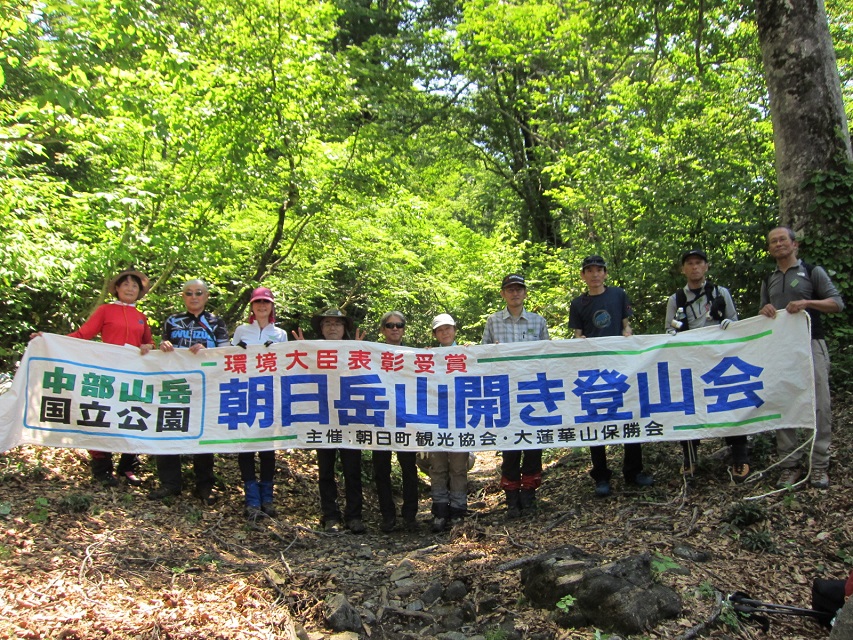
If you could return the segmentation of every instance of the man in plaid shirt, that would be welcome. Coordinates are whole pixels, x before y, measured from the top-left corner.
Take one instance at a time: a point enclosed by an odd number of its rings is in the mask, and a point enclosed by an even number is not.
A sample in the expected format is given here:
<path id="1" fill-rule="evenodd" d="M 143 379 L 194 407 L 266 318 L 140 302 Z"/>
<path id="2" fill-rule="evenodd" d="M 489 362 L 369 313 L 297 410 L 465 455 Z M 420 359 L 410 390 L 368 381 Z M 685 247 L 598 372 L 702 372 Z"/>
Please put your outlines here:
<path id="1" fill-rule="evenodd" d="M 501 296 L 507 304 L 506 308 L 490 315 L 487 320 L 481 344 L 493 344 L 545 340 L 549 339 L 546 321 L 541 315 L 524 310 L 524 303 L 527 293 L 525 278 L 518 274 L 510 274 L 503 279 L 501 287 Z M 523 511 L 535 511 L 535 491 L 541 485 L 542 463 L 542 449 L 516 450 L 502 452 L 501 487 L 505 490 L 508 518 L 518 518 Z"/>

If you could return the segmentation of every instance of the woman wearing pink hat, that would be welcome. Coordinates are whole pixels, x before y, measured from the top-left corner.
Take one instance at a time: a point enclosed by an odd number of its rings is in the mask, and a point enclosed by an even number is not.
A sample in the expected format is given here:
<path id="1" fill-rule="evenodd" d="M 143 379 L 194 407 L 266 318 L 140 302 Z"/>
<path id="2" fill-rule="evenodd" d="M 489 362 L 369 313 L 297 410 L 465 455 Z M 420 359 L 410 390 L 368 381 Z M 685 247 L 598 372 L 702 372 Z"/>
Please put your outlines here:
<path id="1" fill-rule="evenodd" d="M 263 513 L 271 517 L 277 516 L 273 501 L 274 494 L 273 483 L 275 468 L 275 450 L 257 452 L 260 463 L 260 482 L 256 474 L 255 461 L 255 452 L 242 452 L 238 454 L 238 462 L 244 487 L 245 494 L 246 516 L 253 521 Z M 232 344 L 245 349 L 248 345 L 269 345 L 273 343 L 287 341 L 287 333 L 275 325 L 274 300 L 271 290 L 262 286 L 253 291 L 250 301 L 250 314 L 247 323 L 237 327 L 232 338 Z"/>

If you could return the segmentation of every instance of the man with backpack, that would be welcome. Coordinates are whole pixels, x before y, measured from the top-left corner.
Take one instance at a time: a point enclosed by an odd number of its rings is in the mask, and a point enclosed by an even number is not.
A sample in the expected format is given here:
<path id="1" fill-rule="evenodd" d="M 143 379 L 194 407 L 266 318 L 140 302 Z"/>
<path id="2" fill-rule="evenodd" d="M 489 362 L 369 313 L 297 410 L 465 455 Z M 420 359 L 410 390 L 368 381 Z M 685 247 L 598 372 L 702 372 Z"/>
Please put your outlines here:
<path id="1" fill-rule="evenodd" d="M 737 314 L 735 306 L 729 291 L 724 287 L 715 284 L 706 278 L 709 267 L 708 259 L 706 253 L 698 248 L 686 252 L 681 256 L 682 271 L 688 283 L 669 298 L 666 313 L 666 323 L 667 331 L 673 333 L 721 324 L 724 320 L 737 321 Z M 730 446 L 732 457 L 731 475 L 733 480 L 739 483 L 744 481 L 750 473 L 747 439 L 746 435 L 726 436 L 726 443 Z M 699 439 L 682 441 L 683 457 L 682 473 L 687 477 L 693 477 L 697 467 Z"/>
<path id="2" fill-rule="evenodd" d="M 829 371 L 830 363 L 820 314 L 841 312 L 845 306 L 837 289 L 823 268 L 806 264 L 798 258 L 798 243 L 793 231 L 786 227 L 776 227 L 767 235 L 768 252 L 776 261 L 776 269 L 762 282 L 760 314 L 775 319 L 777 310 L 784 309 L 789 313 L 807 312 L 811 317 L 811 347 L 813 358 L 815 388 L 816 422 L 811 461 L 811 486 L 822 489 L 829 487 L 828 467 L 830 462 L 831 428 L 831 402 L 829 384 Z M 779 488 L 794 485 L 804 475 L 800 464 L 804 451 L 799 449 L 796 429 L 779 429 L 777 433 L 777 452 L 781 461 L 782 472 L 778 484 Z"/>

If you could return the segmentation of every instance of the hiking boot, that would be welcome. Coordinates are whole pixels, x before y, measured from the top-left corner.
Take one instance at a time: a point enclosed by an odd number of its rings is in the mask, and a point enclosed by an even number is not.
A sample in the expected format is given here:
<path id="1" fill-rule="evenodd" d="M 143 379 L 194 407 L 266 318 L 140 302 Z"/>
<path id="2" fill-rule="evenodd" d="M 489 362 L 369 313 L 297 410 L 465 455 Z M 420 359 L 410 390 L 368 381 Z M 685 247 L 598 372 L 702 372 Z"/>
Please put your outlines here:
<path id="1" fill-rule="evenodd" d="M 735 483 L 743 483 L 751 473 L 750 465 L 747 463 L 740 463 L 738 464 L 734 464 L 732 470 L 732 478 Z"/>
<path id="2" fill-rule="evenodd" d="M 130 470 L 124 472 L 123 476 L 128 485 L 137 487 L 142 485 L 143 481 L 134 473 L 135 472 Z"/>
<path id="3" fill-rule="evenodd" d="M 827 471 L 822 469 L 818 470 L 813 469 L 811 476 L 810 483 L 812 487 L 820 489 L 828 489 L 830 482 Z"/>
<path id="4" fill-rule="evenodd" d="M 432 521 L 431 529 L 432 533 L 441 533 L 446 529 L 447 525 L 447 521 L 445 518 L 435 517 Z"/>
<path id="5" fill-rule="evenodd" d="M 410 518 L 406 518 L 404 521 L 404 527 L 407 532 L 412 533 L 417 533 L 419 530 L 419 525 L 417 519 L 414 517 Z"/>
<path id="6" fill-rule="evenodd" d="M 655 483 L 654 479 L 651 475 L 641 472 L 635 475 L 632 479 L 628 480 L 629 483 L 638 486 L 642 487 L 646 487 L 653 486 Z"/>
<path id="7" fill-rule="evenodd" d="M 213 493 L 213 486 L 208 486 L 200 486 L 196 488 L 195 494 L 201 501 L 204 505 L 210 506 L 215 505 L 219 497 Z"/>
<path id="8" fill-rule="evenodd" d="M 366 532 L 366 528 L 362 520 L 358 518 L 355 518 L 350 520 L 346 523 L 346 527 L 354 534 L 362 534 Z"/>
<path id="9" fill-rule="evenodd" d="M 272 481 L 263 481 L 259 483 L 261 507 L 261 511 L 269 517 L 274 518 L 277 516 L 277 511 L 274 506 L 274 486 Z"/>
<path id="10" fill-rule="evenodd" d="M 520 489 L 520 505 L 522 512 L 535 512 L 537 508 L 536 497 L 536 489 Z"/>
<path id="11" fill-rule="evenodd" d="M 327 533 L 341 533 L 342 531 L 341 525 L 339 521 L 335 520 L 329 520 L 324 523 L 324 531 Z"/>
<path id="12" fill-rule="evenodd" d="M 609 480 L 600 480 L 595 483 L 595 495 L 598 497 L 606 497 L 611 495 L 611 486 Z"/>
<path id="13" fill-rule="evenodd" d="M 796 467 L 783 470 L 777 483 L 777 488 L 787 488 L 797 483 L 802 477 L 803 473 L 802 469 Z"/>
<path id="14" fill-rule="evenodd" d="M 254 480 L 244 482 L 245 510 L 245 515 L 249 520 L 254 521 L 258 519 L 262 514 L 260 499 L 260 490 L 258 482 Z"/>
<path id="15" fill-rule="evenodd" d="M 507 519 L 516 519 L 521 516 L 520 495 L 520 490 L 505 490 L 505 497 L 507 510 L 506 515 Z"/>
<path id="16" fill-rule="evenodd" d="M 393 514 L 382 517 L 382 521 L 380 525 L 380 530 L 384 533 L 388 533 L 393 532 L 396 526 L 396 516 Z"/>
<path id="17" fill-rule="evenodd" d="M 162 486 L 157 489 L 152 490 L 146 497 L 150 500 L 162 500 L 169 497 L 179 496 L 181 493 L 181 489 L 167 486 Z"/>
<path id="18" fill-rule="evenodd" d="M 114 475 L 110 472 L 94 476 L 94 480 L 106 488 L 112 487 L 116 487 L 118 485 L 118 481 Z"/>

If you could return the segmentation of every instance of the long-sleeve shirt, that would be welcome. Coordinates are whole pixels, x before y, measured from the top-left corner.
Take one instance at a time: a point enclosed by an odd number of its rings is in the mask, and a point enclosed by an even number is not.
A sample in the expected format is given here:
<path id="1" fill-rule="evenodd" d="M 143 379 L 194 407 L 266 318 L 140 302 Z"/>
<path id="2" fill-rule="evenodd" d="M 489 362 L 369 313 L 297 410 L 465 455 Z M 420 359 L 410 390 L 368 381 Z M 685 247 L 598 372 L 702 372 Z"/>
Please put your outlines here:
<path id="1" fill-rule="evenodd" d="M 67 335 L 72 337 L 90 340 L 100 334 L 102 342 L 109 344 L 120 345 L 129 344 L 140 348 L 142 344 L 152 344 L 153 340 L 151 330 L 146 316 L 131 305 L 117 302 L 100 305 L 88 320 L 77 330 Z"/>
<path id="2" fill-rule="evenodd" d="M 237 345 L 242 341 L 247 345 L 254 345 L 265 344 L 268 342 L 288 342 L 287 332 L 271 323 L 262 328 L 257 322 L 240 324 L 235 331 L 230 344 Z"/>

